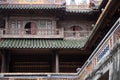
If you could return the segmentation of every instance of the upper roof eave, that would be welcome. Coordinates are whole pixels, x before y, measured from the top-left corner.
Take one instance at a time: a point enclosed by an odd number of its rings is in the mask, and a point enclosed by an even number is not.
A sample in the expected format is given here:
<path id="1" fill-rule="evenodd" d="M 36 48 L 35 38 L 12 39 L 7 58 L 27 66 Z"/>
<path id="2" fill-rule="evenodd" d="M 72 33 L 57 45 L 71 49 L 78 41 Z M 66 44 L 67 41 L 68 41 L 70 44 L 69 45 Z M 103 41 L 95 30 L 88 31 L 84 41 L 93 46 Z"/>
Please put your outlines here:
<path id="1" fill-rule="evenodd" d="M 0 4 L 0 9 L 62 9 L 63 10 L 67 13 L 90 13 L 96 11 L 92 9 L 91 8 L 87 9 L 67 9 L 65 5 L 55 4 Z"/>
<path id="2" fill-rule="evenodd" d="M 56 4 L 0 4 L 0 9 L 56 9 L 65 8 L 65 6 Z"/>

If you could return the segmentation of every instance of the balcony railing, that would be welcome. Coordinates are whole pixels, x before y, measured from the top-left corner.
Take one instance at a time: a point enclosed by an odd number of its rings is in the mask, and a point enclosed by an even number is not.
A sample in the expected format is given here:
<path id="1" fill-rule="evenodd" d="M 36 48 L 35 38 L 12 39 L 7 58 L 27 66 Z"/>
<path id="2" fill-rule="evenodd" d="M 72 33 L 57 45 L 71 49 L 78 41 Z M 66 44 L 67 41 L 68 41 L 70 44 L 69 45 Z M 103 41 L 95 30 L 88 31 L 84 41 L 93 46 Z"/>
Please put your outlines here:
<path id="1" fill-rule="evenodd" d="M 43 30 L 39 29 L 33 29 L 35 30 L 29 29 L 8 29 L 10 30 L 6 29 L 2 29 L 1 27 L 0 32 L 0 38 L 60 38 L 75 39 L 82 39 L 86 38 L 90 35 L 91 31 L 64 31 L 63 28 L 59 29 L 41 29 Z"/>
<path id="2" fill-rule="evenodd" d="M 0 29 L 0 37 L 3 38 L 63 38 L 63 34 L 61 33 L 63 33 L 61 29 L 41 29 L 43 30 L 39 29 L 8 29 L 10 30 L 6 29 Z"/>
<path id="3" fill-rule="evenodd" d="M 64 31 L 64 37 L 68 39 L 72 39 L 76 38 L 74 39 L 78 38 L 80 39 L 84 39 L 88 37 L 89 37 L 89 36 L 91 32 L 92 31 Z"/>

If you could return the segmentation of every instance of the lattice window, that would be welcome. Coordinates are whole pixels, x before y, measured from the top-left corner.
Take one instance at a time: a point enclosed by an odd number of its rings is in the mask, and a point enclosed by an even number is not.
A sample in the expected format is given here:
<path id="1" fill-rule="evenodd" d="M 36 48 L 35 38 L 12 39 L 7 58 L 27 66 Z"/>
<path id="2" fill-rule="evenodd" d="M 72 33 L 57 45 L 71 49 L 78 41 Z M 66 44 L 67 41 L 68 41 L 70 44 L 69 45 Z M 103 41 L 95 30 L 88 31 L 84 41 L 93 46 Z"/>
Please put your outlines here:
<path id="1" fill-rule="evenodd" d="M 51 26 L 54 24 L 52 24 L 52 20 L 48 20 L 44 19 L 42 20 L 40 20 L 39 29 L 41 30 L 42 34 L 52 34 L 54 27 L 55 26 Z"/>

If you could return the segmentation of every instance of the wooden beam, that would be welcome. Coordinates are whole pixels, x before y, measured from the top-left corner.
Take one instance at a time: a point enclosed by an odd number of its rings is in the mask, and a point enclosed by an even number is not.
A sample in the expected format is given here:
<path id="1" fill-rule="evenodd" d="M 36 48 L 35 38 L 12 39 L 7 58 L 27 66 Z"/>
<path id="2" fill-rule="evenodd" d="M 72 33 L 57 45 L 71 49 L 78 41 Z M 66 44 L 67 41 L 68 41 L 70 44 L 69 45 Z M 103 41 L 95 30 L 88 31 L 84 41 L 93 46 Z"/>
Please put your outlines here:
<path id="1" fill-rule="evenodd" d="M 110 21 L 108 19 L 110 19 L 114 17 L 112 15 L 114 15 L 116 10 L 113 11 L 114 6 L 115 6 L 115 9 L 117 9 L 120 1 L 110 0 L 108 2 L 105 8 L 101 14 L 95 25 L 96 27 L 91 36 L 89 38 L 85 45 L 84 48 L 88 49 L 87 48 L 90 48 L 90 47 L 92 48 L 92 46 L 94 46 L 94 44 L 96 44 L 95 42 L 96 42 L 96 40 L 99 40 L 97 38 L 99 38 L 98 36 L 101 35 L 99 33 L 100 28 L 101 30 L 104 30 L 106 25 L 109 24 L 111 22 L 111 20 Z M 117 2 L 117 6 L 115 6 Z M 100 38 L 101 40 L 103 37 Z M 109 26 L 109 27 L 112 27 L 112 26 Z M 106 34 L 108 30 L 106 31 Z M 107 21 L 106 20 L 107 20 Z M 109 28 L 108 28 L 109 29 Z M 94 50 L 94 49 L 93 50 Z"/>

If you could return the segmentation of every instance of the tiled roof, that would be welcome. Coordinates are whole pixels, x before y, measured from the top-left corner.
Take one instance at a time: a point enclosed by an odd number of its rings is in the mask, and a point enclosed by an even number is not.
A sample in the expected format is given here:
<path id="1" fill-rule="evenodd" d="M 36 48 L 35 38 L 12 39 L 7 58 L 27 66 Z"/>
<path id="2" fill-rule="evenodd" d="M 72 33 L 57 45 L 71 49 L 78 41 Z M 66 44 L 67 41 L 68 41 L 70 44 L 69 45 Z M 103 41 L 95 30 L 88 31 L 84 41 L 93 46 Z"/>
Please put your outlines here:
<path id="1" fill-rule="evenodd" d="M 20 9 L 18 10 L 22 9 L 26 9 L 24 10 L 30 9 L 28 10 L 32 9 L 36 10 L 40 9 L 38 10 L 46 9 L 44 10 L 49 9 L 54 9 L 58 10 L 59 9 L 65 12 L 66 13 L 70 13 L 68 14 L 75 13 L 79 13 L 84 14 L 85 13 L 90 14 L 88 13 L 98 12 L 98 10 L 90 9 L 91 8 L 87 9 L 67 9 L 65 5 L 53 4 L 0 4 L 0 9 Z"/>
<path id="2" fill-rule="evenodd" d="M 57 39 L 59 40 L 54 40 L 40 39 L 1 39 L 0 42 L 0 48 L 79 48 L 83 47 L 85 42 L 87 41 L 85 40 L 61 40 Z"/>
<path id="3" fill-rule="evenodd" d="M 76 9 L 67 9 L 65 5 L 53 4 L 0 4 L 0 9 L 34 9 L 38 10 L 39 9 L 58 9 L 65 10 L 65 12 L 70 13 L 89 13 L 95 11 L 92 9 L 78 9 L 80 8 Z"/>
<path id="4" fill-rule="evenodd" d="M 51 4 L 0 4 L 0 9 L 52 9 L 63 8 L 65 7 L 61 5 Z"/>

